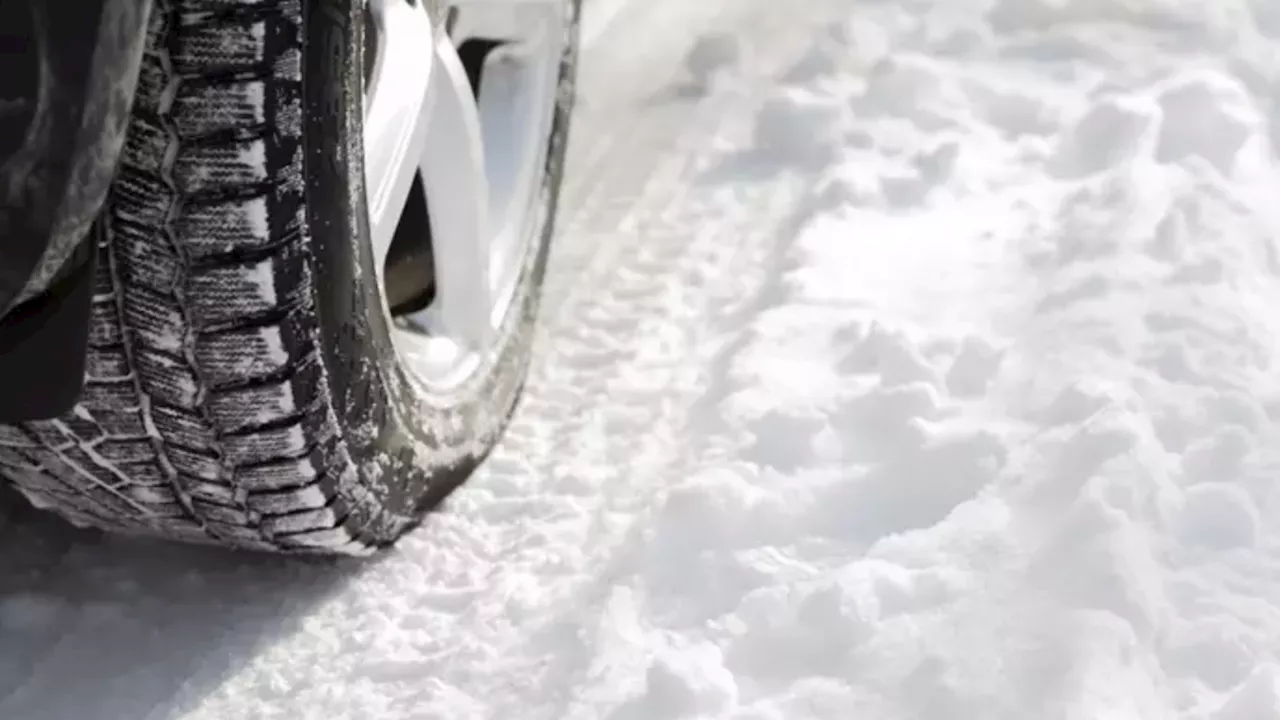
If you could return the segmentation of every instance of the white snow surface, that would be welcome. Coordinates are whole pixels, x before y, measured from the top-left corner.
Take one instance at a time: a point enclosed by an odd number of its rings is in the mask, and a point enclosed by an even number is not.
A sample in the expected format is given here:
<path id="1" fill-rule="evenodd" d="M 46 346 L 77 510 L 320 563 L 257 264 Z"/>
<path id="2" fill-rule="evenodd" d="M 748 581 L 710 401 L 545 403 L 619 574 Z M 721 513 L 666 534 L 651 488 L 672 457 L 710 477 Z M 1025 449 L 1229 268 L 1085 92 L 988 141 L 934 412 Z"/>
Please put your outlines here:
<path id="1" fill-rule="evenodd" d="M 1280 7 L 1271 0 L 661 0 L 609 3 L 608 20 L 591 25 L 559 241 L 529 391 L 501 448 L 447 509 L 385 556 L 358 563 L 304 563 L 85 534 L 7 499 L 0 521 L 0 718 L 7 720 L 713 720 L 1262 720 L 1280 718 L 1280 366 L 1280 179 L 1275 148 L 1280 136 Z"/>

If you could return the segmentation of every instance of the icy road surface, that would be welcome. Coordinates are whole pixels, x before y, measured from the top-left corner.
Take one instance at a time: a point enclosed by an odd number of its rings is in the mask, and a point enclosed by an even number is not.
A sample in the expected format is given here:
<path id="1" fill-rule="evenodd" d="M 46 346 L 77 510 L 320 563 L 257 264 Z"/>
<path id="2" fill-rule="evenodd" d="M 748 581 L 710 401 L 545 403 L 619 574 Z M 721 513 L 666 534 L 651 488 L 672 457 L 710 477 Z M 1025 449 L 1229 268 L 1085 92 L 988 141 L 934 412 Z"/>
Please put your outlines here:
<path id="1" fill-rule="evenodd" d="M 7 501 L 0 526 L 0 717 L 6 720 L 1273 720 L 1280 716 L 1280 254 L 1280 112 L 1280 6 L 1272 0 L 847 0 L 593 0 L 570 179 L 539 351 L 525 402 L 504 445 L 450 508 L 388 555 L 368 564 L 302 564 L 84 534 Z"/>

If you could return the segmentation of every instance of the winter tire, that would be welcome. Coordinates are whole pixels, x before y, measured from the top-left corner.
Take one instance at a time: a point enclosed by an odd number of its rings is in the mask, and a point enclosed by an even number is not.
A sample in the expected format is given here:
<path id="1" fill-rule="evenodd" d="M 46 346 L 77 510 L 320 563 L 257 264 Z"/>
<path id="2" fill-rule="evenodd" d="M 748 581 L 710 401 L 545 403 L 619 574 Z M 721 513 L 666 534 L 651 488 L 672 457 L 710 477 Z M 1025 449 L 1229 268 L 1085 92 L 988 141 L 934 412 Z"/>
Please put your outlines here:
<path id="1" fill-rule="evenodd" d="M 501 435 L 524 382 L 554 216 L 573 94 L 579 0 L 461 0 L 438 3 L 450 23 L 432 23 L 422 0 L 159 0 L 155 9 L 124 156 L 96 235 L 97 265 L 87 386 L 78 407 L 59 419 L 0 427 L 0 469 L 33 504 L 54 510 L 80 526 L 278 552 L 364 554 L 390 543 L 414 526 L 472 473 Z M 431 109 L 431 122 L 401 126 L 379 98 Z M 424 153 L 417 175 L 381 160 L 410 151 Z M 542 98 L 517 100 L 520 79 L 548 78 Z M 386 76 L 388 64 L 419 58 L 426 48 L 428 67 Z M 432 33 L 409 43 L 392 37 L 409 24 Z M 516 154 L 535 169 L 497 172 Z M 492 214 L 503 191 L 508 192 L 512 216 Z M 431 86 L 430 100 L 404 102 L 417 88 Z M 510 151 L 517 139 L 536 139 L 535 150 Z M 390 127 L 393 143 L 383 146 L 369 139 Z M 477 88 L 469 97 L 457 91 L 459 76 Z M 533 25 L 541 29 L 536 39 L 515 36 Z M 489 66 L 512 71 L 488 80 Z M 470 26 L 465 42 L 452 34 Z"/>

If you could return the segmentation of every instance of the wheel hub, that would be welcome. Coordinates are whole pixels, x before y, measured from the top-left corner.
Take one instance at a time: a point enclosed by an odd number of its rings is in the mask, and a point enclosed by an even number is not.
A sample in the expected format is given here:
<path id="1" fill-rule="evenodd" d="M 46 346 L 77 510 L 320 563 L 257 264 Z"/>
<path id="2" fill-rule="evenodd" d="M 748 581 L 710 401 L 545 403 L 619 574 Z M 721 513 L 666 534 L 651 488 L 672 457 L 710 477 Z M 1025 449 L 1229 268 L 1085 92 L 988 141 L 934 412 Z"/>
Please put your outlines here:
<path id="1" fill-rule="evenodd" d="M 467 380 L 483 362 L 507 313 L 540 224 L 538 205 L 550 134 L 567 18 L 564 0 L 461 0 L 445 3 L 448 32 L 437 32 L 423 7 L 409 0 L 367 0 L 365 159 L 370 235 L 380 288 L 398 352 L 411 375 L 429 390 L 444 391 Z"/>

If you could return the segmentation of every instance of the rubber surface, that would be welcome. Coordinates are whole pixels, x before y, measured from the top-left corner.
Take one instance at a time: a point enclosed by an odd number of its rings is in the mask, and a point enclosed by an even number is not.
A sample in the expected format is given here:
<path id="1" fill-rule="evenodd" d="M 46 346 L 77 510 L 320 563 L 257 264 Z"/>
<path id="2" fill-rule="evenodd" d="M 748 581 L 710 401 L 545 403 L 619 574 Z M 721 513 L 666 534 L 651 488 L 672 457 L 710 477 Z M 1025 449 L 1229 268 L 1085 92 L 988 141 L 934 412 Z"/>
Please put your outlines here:
<path id="1" fill-rule="evenodd" d="M 0 55 L 6 67 L 0 82 L 0 377 L 9 378 L 0 389 L 0 422 L 52 417 L 69 410 L 79 395 L 84 374 L 90 276 L 92 256 L 85 237 L 107 194 L 125 136 L 151 0 L 13 0 L 0 4 Z"/>
<path id="2" fill-rule="evenodd" d="M 84 238 L 107 193 L 123 139 L 142 50 L 143 32 L 152 0 L 12 0 L 6 3 L 0 33 L 0 55 L 6 58 L 6 79 L 0 87 L 0 131 L 7 135 L 0 145 L 0 280 L 0 317 L 11 307 L 44 291 Z"/>
<path id="3" fill-rule="evenodd" d="M 551 222 L 545 223 L 539 253 L 532 254 L 522 292 L 490 368 L 452 397 L 428 397 L 408 383 L 394 358 L 372 289 L 359 155 L 361 78 L 357 71 L 363 37 L 358 2 L 323 1 L 304 19 L 300 1 L 169 0 L 156 5 L 120 174 L 101 228 L 87 382 L 83 400 L 74 411 L 56 420 L 0 427 L 0 464 L 32 503 L 54 509 L 80 525 L 258 550 L 362 554 L 394 540 L 443 499 L 482 460 L 505 424 L 522 384 Z M 562 92 L 546 186 L 547 217 L 553 216 L 571 92 Z M 565 89 L 571 89 L 573 52 L 565 61 Z"/>

